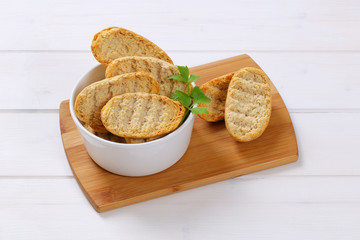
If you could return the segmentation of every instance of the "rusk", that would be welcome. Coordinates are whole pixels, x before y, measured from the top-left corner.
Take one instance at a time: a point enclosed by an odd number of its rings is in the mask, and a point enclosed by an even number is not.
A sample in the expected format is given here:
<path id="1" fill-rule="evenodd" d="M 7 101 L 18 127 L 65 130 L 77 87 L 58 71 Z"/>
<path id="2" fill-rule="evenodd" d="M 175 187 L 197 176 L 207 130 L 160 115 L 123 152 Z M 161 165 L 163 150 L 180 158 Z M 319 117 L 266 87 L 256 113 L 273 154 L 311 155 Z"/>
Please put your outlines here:
<path id="1" fill-rule="evenodd" d="M 123 28 L 115 27 L 111 27 L 103 30 L 96 34 L 93 39 L 91 46 L 91 49 L 94 56 L 99 62 L 106 66 L 112 61 L 120 57 L 131 56 L 146 56 L 158 58 L 168 62 L 173 63 L 169 56 L 160 48 L 155 44 L 147 39 L 133 32 Z"/>
<path id="2" fill-rule="evenodd" d="M 122 143 L 126 143 L 126 139 L 118 136 L 114 135 L 111 133 L 110 132 L 102 133 L 97 132 L 87 124 L 85 123 L 83 126 L 90 132 L 95 135 L 105 140 L 111 141 L 114 142 Z"/>
<path id="3" fill-rule="evenodd" d="M 124 138 L 127 144 L 128 143 L 132 144 L 139 143 L 143 143 L 153 141 L 158 139 L 164 136 L 165 135 L 160 135 L 155 137 L 149 138 Z"/>
<path id="4" fill-rule="evenodd" d="M 185 108 L 179 103 L 181 102 L 174 101 L 167 97 L 155 94 L 141 93 L 127 93 L 122 95 L 114 97 L 104 106 L 101 112 L 101 119 L 106 129 L 110 132 L 118 136 L 129 138 L 151 138 L 168 133 L 176 129 L 180 123 L 185 112 Z"/>
<path id="5" fill-rule="evenodd" d="M 108 66 L 106 70 L 105 76 L 108 78 L 121 74 L 132 72 L 148 72 L 158 81 L 159 85 L 159 94 L 164 96 L 171 97 L 172 93 L 176 91 L 176 90 L 185 91 L 186 87 L 186 83 L 177 80 L 167 79 L 171 76 L 175 74 L 180 74 L 176 66 L 165 61 L 156 58 L 150 57 L 143 57 L 134 56 L 128 57 L 119 58 L 111 62 Z"/>
<path id="6" fill-rule="evenodd" d="M 228 87 L 231 80 L 234 74 L 234 72 L 216 78 L 209 81 L 205 83 L 200 87 L 208 98 L 212 99 L 210 103 L 199 103 L 198 106 L 201 107 L 206 107 L 209 112 L 205 114 L 199 115 L 199 117 L 209 122 L 214 122 L 219 121 L 224 119 L 225 105 Z"/>
<path id="7" fill-rule="evenodd" d="M 136 73 L 129 73 L 109 78 L 93 83 L 82 90 L 78 95 L 76 99 L 74 108 L 76 116 L 82 121 L 87 123 L 94 131 L 102 133 L 107 132 L 101 121 L 100 113 L 102 108 L 112 97 L 130 92 L 145 92 L 158 94 L 159 88 L 157 81 L 148 73 L 144 72 L 138 72 Z"/>
<path id="8" fill-rule="evenodd" d="M 236 140 L 241 142 L 245 142 L 253 140 L 259 137 L 267 127 L 270 120 L 271 112 L 271 103 L 270 80 L 261 69 L 247 67 L 249 68 L 244 68 L 234 74 L 229 85 L 225 107 L 225 125 L 230 135 Z"/>

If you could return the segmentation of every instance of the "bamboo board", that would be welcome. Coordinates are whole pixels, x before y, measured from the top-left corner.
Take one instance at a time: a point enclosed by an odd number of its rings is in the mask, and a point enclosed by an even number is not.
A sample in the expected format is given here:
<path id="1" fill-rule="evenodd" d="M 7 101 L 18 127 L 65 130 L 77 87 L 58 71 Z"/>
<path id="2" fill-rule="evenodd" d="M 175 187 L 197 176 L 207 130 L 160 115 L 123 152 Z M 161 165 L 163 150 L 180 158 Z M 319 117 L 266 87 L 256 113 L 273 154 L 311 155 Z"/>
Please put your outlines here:
<path id="1" fill-rule="evenodd" d="M 79 133 L 70 115 L 68 100 L 63 101 L 60 106 L 60 121 L 61 133 L 66 154 L 75 177 L 86 196 L 96 211 L 101 212 L 185 190 L 254 172 L 294 162 L 298 159 L 298 152 L 296 138 L 291 120 L 285 105 L 275 87 L 271 83 L 272 99 L 272 114 L 269 125 L 261 137 L 251 142 L 241 143 L 234 141 L 227 132 L 223 121 L 216 123 L 208 123 L 196 116 L 191 142 L 188 149 L 184 156 L 174 165 L 165 171 L 153 175 L 142 177 L 126 177 L 113 174 L 101 168 L 91 159 L 86 150 Z M 214 62 L 191 68 L 190 73 L 202 76 L 197 85 L 201 84 L 216 77 L 235 71 L 243 67 L 259 67 L 249 56 L 245 55 L 238 56 Z"/>

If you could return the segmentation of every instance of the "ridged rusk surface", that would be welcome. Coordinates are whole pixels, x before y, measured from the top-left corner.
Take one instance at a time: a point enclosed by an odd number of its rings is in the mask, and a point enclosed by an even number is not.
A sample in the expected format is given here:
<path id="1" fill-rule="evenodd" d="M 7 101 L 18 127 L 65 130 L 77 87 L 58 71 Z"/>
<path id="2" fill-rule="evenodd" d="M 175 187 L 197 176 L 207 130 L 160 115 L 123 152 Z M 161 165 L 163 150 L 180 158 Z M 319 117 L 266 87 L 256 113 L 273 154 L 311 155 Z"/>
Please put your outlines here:
<path id="1" fill-rule="evenodd" d="M 115 76 L 121 74 L 132 72 L 148 72 L 158 81 L 159 85 L 159 94 L 166 96 L 171 97 L 172 93 L 176 91 L 176 90 L 185 91 L 186 85 L 185 83 L 180 81 L 168 79 L 171 76 L 175 74 L 180 74 L 176 66 L 174 65 L 159 59 L 150 57 L 141 57 L 134 56 L 128 57 L 119 58 L 111 62 L 108 66 L 105 74 L 107 78 Z"/>
<path id="2" fill-rule="evenodd" d="M 118 136 L 130 138 L 150 138 L 171 132 L 177 128 L 185 112 L 184 107 L 179 102 L 174 101 L 167 97 L 155 94 L 141 93 L 128 93 L 112 98 L 103 108 L 101 112 L 101 120 L 108 131 Z"/>
<path id="3" fill-rule="evenodd" d="M 173 63 L 169 56 L 160 48 L 152 42 L 145 38 L 129 30 L 117 27 L 111 27 L 101 31 L 94 36 L 91 47 L 93 55 L 98 61 L 106 66 L 112 61 L 120 57 L 131 56 L 146 56 L 158 58 L 168 62 Z"/>
<path id="4" fill-rule="evenodd" d="M 100 113 L 102 108 L 112 97 L 130 92 L 145 92 L 158 94 L 159 88 L 157 81 L 148 73 L 144 72 L 138 72 L 136 73 L 128 73 L 109 78 L 93 83 L 82 90 L 78 95 L 76 99 L 74 108 L 77 116 L 80 120 L 87 123 L 94 131 L 102 133 L 107 132 L 101 121 Z"/>
<path id="5" fill-rule="evenodd" d="M 233 72 L 228 74 L 224 75 L 211 80 L 205 83 L 200 87 L 208 98 L 212 99 L 210 103 L 199 103 L 198 106 L 202 107 L 206 107 L 209 113 L 204 114 L 198 116 L 205 120 L 210 122 L 214 122 L 219 121 L 224 119 L 225 105 L 228 87 L 231 80 L 234 74 Z"/>
<path id="6" fill-rule="evenodd" d="M 244 68 L 235 73 L 229 85 L 225 107 L 225 122 L 227 130 L 234 139 L 241 142 L 245 142 L 253 140 L 259 137 L 264 131 L 268 125 L 271 114 L 271 103 L 270 80 L 261 69 L 247 67 L 249 68 Z"/>

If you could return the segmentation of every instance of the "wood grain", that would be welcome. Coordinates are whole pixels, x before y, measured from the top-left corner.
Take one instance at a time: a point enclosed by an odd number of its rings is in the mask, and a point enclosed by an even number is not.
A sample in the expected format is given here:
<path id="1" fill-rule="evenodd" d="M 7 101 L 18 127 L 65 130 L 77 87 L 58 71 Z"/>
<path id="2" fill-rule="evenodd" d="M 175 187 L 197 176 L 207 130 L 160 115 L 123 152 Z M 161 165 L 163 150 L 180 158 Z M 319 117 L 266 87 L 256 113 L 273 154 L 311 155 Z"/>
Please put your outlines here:
<path id="1" fill-rule="evenodd" d="M 215 123 L 208 123 L 196 117 L 192 138 L 188 150 L 179 162 L 170 168 L 160 173 L 144 177 L 124 177 L 107 172 L 95 164 L 88 155 L 75 125 L 70 117 L 68 100 L 60 104 L 60 120 L 62 137 L 67 157 L 76 179 L 90 202 L 97 211 L 101 212 L 138 202 L 162 196 L 250 173 L 296 161 L 298 157 L 298 152 L 295 134 L 291 120 L 285 105 L 275 87 L 271 85 L 273 102 L 272 115 L 269 126 L 261 137 L 251 142 L 243 143 L 238 143 L 231 138 L 225 128 L 223 122 Z M 230 58 L 196 67 L 190 69 L 191 73 L 201 76 L 201 80 L 198 85 L 216 77 L 248 66 L 259 67 L 247 54 Z"/>
<path id="2" fill-rule="evenodd" d="M 293 177 L 304 176 L 331 176 L 360 175 L 360 165 L 357 147 L 360 136 L 360 113 L 319 113 L 299 112 L 290 114 L 298 142 L 298 148 L 301 153 L 297 162 L 255 173 L 247 176 L 247 178 L 257 177 L 262 178 L 285 176 Z M 66 177 L 74 176 L 67 161 L 61 139 L 58 111 L 46 112 L 38 110 L 32 112 L 0 112 L 0 125 L 5 127 L 1 130 L 0 148 L 0 177 L 16 177 L 27 176 L 36 178 L 55 177 Z M 328 149 L 335 149 L 340 154 L 336 154 Z M 22 146 L 20 151 L 15 151 L 17 146 Z M 341 144 L 338 143 L 341 138 Z"/>

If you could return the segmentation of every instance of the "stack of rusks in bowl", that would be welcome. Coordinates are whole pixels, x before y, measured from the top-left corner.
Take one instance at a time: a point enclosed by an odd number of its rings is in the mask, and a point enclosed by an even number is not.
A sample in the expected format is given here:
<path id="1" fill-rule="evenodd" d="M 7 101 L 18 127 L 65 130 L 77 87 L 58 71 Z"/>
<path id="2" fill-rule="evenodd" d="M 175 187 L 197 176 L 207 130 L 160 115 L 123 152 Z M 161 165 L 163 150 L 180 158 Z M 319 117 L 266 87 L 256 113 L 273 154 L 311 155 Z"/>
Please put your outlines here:
<path id="1" fill-rule="evenodd" d="M 168 55 L 152 42 L 132 32 L 122 28 L 113 27 L 101 31 L 95 35 L 91 47 L 93 54 L 97 60 L 106 67 L 105 80 L 93 83 L 81 91 L 75 102 L 75 112 L 78 118 L 85 123 L 86 128 L 101 137 L 108 139 L 115 139 L 119 142 L 138 143 L 152 141 L 176 129 L 180 122 L 185 111 L 184 107 L 178 102 L 170 99 L 172 93 L 178 90 L 184 91 L 186 86 L 184 82 L 167 79 L 172 75 L 180 73 Z"/>
<path id="2" fill-rule="evenodd" d="M 183 120 L 186 110 L 182 103 L 171 98 L 175 91 L 190 91 L 195 85 L 188 85 L 184 82 L 169 78 L 180 74 L 179 69 L 165 52 L 149 40 L 131 31 L 116 27 L 111 27 L 101 31 L 94 36 L 91 46 L 92 54 L 102 65 L 90 70 L 76 85 L 70 99 L 70 111 L 73 119 L 79 130 L 89 154 L 96 163 L 107 170 L 114 173 L 129 176 L 141 176 L 155 173 L 163 170 L 171 166 L 183 156 L 189 144 L 195 116 L 191 113 Z M 239 142 L 244 142 L 253 140 L 260 136 L 268 125 L 271 113 L 271 103 L 270 82 L 263 70 L 247 67 L 217 78 L 207 82 L 200 87 L 211 102 L 197 104 L 207 109 L 207 113 L 199 115 L 202 119 L 211 122 L 225 120 L 225 125 L 230 135 Z"/>

